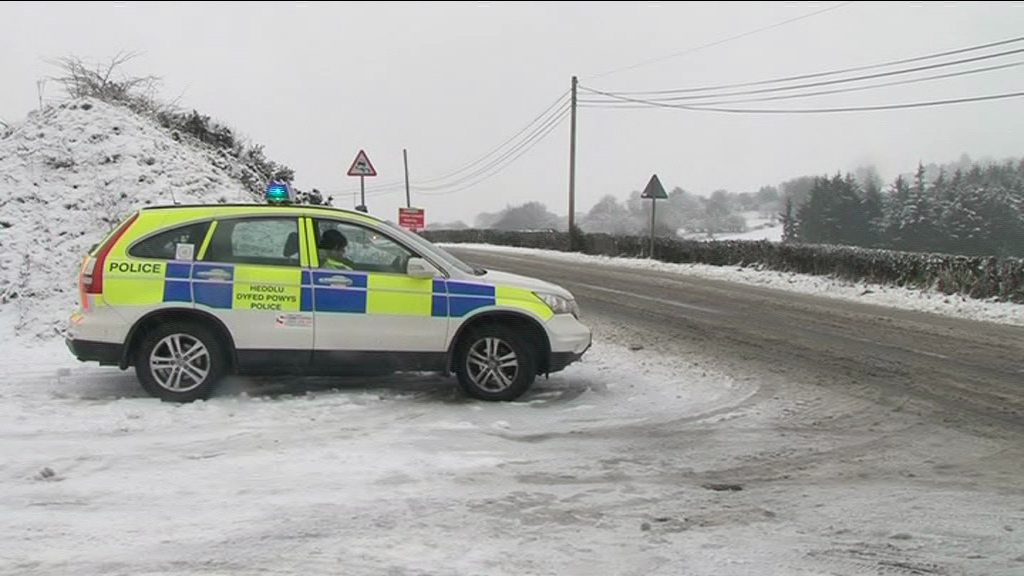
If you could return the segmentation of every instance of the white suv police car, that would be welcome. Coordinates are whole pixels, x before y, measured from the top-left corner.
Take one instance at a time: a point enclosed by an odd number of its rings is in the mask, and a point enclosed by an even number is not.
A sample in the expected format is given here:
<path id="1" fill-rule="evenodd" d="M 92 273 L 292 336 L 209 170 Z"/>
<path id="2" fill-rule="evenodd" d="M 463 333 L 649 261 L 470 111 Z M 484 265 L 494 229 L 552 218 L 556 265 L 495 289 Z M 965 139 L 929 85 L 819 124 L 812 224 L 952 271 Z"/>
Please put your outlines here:
<path id="1" fill-rule="evenodd" d="M 80 305 L 71 313 L 65 341 L 78 360 L 134 369 L 144 390 L 166 401 L 187 402 L 209 397 L 225 374 L 344 375 L 366 371 L 436 371 L 455 375 L 464 392 L 480 400 L 515 400 L 531 386 L 536 376 L 556 372 L 582 357 L 591 345 L 591 330 L 580 322 L 576 301 L 566 289 L 538 279 L 472 267 L 419 236 L 361 211 L 287 203 L 183 205 L 138 208 L 84 257 L 79 277 Z"/>

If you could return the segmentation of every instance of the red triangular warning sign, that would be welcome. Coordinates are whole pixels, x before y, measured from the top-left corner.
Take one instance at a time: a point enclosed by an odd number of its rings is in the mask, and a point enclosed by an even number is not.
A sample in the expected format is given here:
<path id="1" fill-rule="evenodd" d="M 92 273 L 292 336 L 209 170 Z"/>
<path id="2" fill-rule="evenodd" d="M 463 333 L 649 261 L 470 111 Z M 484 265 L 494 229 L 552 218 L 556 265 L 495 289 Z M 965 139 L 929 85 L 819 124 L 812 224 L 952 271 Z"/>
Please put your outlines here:
<path id="1" fill-rule="evenodd" d="M 373 166 L 370 162 L 366 154 L 363 150 L 360 150 L 348 171 L 348 176 L 376 176 L 377 174 Z"/>

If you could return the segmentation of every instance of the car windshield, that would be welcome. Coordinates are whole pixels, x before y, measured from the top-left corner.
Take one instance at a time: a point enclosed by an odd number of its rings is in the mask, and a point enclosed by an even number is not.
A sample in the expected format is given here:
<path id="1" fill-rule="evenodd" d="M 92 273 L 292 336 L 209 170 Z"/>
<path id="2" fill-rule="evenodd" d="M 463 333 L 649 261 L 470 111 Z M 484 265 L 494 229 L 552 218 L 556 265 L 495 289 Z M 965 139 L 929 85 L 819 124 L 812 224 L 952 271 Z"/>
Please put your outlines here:
<path id="1" fill-rule="evenodd" d="M 387 227 L 390 232 L 414 247 L 419 251 L 426 253 L 467 274 L 476 275 L 482 275 L 487 272 L 481 268 L 471 266 L 443 249 L 418 235 L 411 232 L 389 221 L 383 221 L 382 224 Z"/>

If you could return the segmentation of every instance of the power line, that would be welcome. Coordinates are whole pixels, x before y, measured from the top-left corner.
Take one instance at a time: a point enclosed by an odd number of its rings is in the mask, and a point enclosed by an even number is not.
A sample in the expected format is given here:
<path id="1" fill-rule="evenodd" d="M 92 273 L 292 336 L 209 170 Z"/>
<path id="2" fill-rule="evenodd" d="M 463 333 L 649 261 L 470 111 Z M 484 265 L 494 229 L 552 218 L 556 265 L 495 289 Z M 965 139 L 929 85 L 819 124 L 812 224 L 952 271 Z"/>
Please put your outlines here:
<path id="1" fill-rule="evenodd" d="M 470 188 L 496 175 L 512 164 L 519 158 L 529 151 L 553 132 L 555 128 L 563 122 L 568 114 L 568 110 L 565 110 L 556 116 L 553 121 L 544 132 L 537 135 L 529 145 L 520 149 L 507 163 L 488 175 L 478 179 L 464 186 L 455 189 L 442 192 L 423 192 L 427 195 L 444 195 L 456 192 Z"/>
<path id="2" fill-rule="evenodd" d="M 647 104 L 653 107 L 682 109 L 687 110 L 732 113 L 775 114 L 803 114 L 890 110 L 925 107 L 1012 98 L 1024 96 L 1024 92 L 1009 93 L 924 102 L 869 106 L 806 109 L 738 109 L 674 104 L 638 99 L 630 99 L 630 101 Z"/>
<path id="3" fill-rule="evenodd" d="M 840 69 L 765 80 L 699 87 L 645 91 L 615 91 L 621 94 L 636 95 L 653 95 L 696 92 L 764 85 L 829 76 L 851 72 L 856 72 L 893 66 L 959 54 L 1024 41 L 1024 36 L 1009 39 L 914 57 L 873 64 Z"/>
<path id="4" fill-rule="evenodd" d="M 664 56 L 648 60 L 635 64 L 618 68 L 591 76 L 587 79 L 594 79 L 599 78 L 623 71 L 633 69 L 661 61 L 698 51 L 779 27 L 841 8 L 853 3 L 852 1 L 847 1 L 827 8 L 797 17 L 789 19 L 770 25 L 745 32 L 740 34 Z"/>
<path id="5" fill-rule="evenodd" d="M 560 106 L 564 109 L 568 105 L 566 98 L 568 90 L 558 96 L 555 101 L 546 108 L 521 129 L 488 152 L 465 166 L 441 176 L 415 182 L 411 185 L 420 189 L 422 185 L 449 179 L 470 169 L 484 161 L 512 142 L 540 121 L 554 109 Z M 404 182 L 395 182 L 367 187 L 367 196 L 380 196 L 404 190 Z M 332 194 L 345 194 L 359 191 L 358 187 L 341 192 L 332 192 Z M 427 186 L 423 189 L 434 189 L 438 187 Z"/>
<path id="6" fill-rule="evenodd" d="M 1020 53 L 1024 53 L 1024 48 L 988 55 L 980 56 L 943 63 L 932 64 L 904 69 L 865 75 L 855 77 L 821 81 L 790 86 L 763 88 L 752 90 L 696 96 L 692 95 L 652 99 L 658 101 L 665 102 L 704 99 L 711 97 L 726 97 L 776 92 L 847 83 L 884 77 L 894 76 L 968 63 Z M 601 92 L 606 96 L 613 93 Z"/>
<path id="7" fill-rule="evenodd" d="M 549 117 L 536 127 L 520 142 L 487 164 L 464 176 L 462 176 L 451 182 L 435 185 L 423 185 L 423 182 L 417 184 L 416 189 L 423 191 L 436 190 L 450 187 L 471 179 L 488 170 L 521 149 L 537 139 L 539 134 L 559 121 L 569 110 L 569 103 L 565 102 L 549 115 Z"/>
<path id="8" fill-rule="evenodd" d="M 498 174 L 517 160 L 550 134 L 565 118 L 569 112 L 568 102 L 563 102 L 554 113 L 549 114 L 547 118 L 520 142 L 484 166 L 451 182 L 442 185 L 426 186 L 415 185 L 411 187 L 421 194 L 429 196 L 436 195 L 446 195 L 470 188 Z M 400 192 L 400 189 L 388 190 L 382 189 L 372 194 L 367 192 L 366 196 L 383 196 Z M 489 174 L 483 175 L 494 167 L 498 168 Z M 461 186 L 465 181 L 470 184 Z M 541 120 L 542 116 L 534 120 Z"/>
<path id="9" fill-rule="evenodd" d="M 495 171 L 495 172 L 478 180 L 457 188 L 451 190 L 440 192 L 421 192 L 421 194 L 432 196 L 438 196 L 456 193 L 471 188 L 500 173 L 517 160 L 532 148 L 532 147 L 523 150 L 513 158 L 509 163 Z M 565 119 L 564 114 L 560 119 L 559 124 Z M 541 140 L 550 133 L 550 131 L 545 133 Z M 536 142 L 539 143 L 540 139 Z"/>
<path id="10" fill-rule="evenodd" d="M 498 162 L 490 164 L 487 169 L 495 168 L 492 172 L 474 180 L 465 186 L 459 186 L 472 178 L 467 178 L 441 186 L 427 188 L 415 187 L 418 192 L 425 195 L 444 195 L 466 189 L 487 180 L 503 171 L 542 140 L 568 116 L 568 111 L 555 118 L 555 123 L 547 130 L 536 138 L 529 146 L 525 146 L 509 152 L 509 161 L 500 166 Z M 483 175 L 483 170 L 474 176 Z"/>
<path id="11" fill-rule="evenodd" d="M 1011 63 L 917 78 L 887 82 L 865 86 L 861 86 L 784 95 L 770 97 L 750 98 L 735 100 L 713 100 L 691 103 L 692 106 L 705 106 L 795 99 L 868 90 L 962 76 L 1021 66 L 1024 65 L 1024 61 Z M 650 106 L 619 99 L 617 94 L 605 93 L 600 95 L 613 99 L 601 100 L 581 100 L 581 104 L 585 104 L 589 107 L 622 108 L 637 108 Z M 702 98 L 739 95 L 743 93 L 736 94 L 708 95 Z M 651 99 L 650 102 L 665 102 L 676 99 Z M 593 92 L 590 88 L 583 88 L 588 91 Z"/>
<path id="12" fill-rule="evenodd" d="M 565 91 L 549 106 L 529 123 L 516 133 L 494 148 L 486 154 L 473 162 L 456 171 L 450 173 L 444 176 L 421 181 L 420 183 L 426 183 L 435 182 L 446 179 L 463 172 L 483 161 L 514 140 L 529 129 L 533 125 L 539 121 L 551 111 L 560 105 L 564 108 L 568 103 L 563 101 L 569 93 Z"/>
<path id="13" fill-rule="evenodd" d="M 461 191 L 474 186 L 500 173 L 552 133 L 556 127 L 562 123 L 569 114 L 569 107 L 564 107 L 553 117 L 547 123 L 542 132 L 536 132 L 532 139 L 523 142 L 515 149 L 510 150 L 502 157 L 492 162 L 487 169 L 497 166 L 501 160 L 511 157 L 509 161 L 489 174 L 466 185 L 450 190 L 429 192 L 417 187 L 421 194 L 430 195 L 445 195 Z M 442 190 L 466 182 L 470 178 L 465 178 L 460 181 L 451 183 L 441 187 L 435 187 L 434 190 Z M 485 170 L 479 170 L 476 175 L 482 174 Z"/>

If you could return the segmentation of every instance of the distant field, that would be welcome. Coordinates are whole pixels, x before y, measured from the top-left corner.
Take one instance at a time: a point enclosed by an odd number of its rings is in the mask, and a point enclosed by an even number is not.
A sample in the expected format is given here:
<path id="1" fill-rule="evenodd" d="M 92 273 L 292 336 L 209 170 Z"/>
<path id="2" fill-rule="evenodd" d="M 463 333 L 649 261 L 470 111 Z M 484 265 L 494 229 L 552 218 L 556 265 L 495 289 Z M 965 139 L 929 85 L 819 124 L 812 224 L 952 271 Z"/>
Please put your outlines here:
<path id="1" fill-rule="evenodd" d="M 716 234 L 711 238 L 704 234 L 680 234 L 680 237 L 690 239 L 700 239 L 705 238 L 719 240 L 758 240 L 781 241 L 783 229 L 780 221 L 764 217 L 757 211 L 743 213 L 747 226 L 748 231 L 741 233 Z"/>

